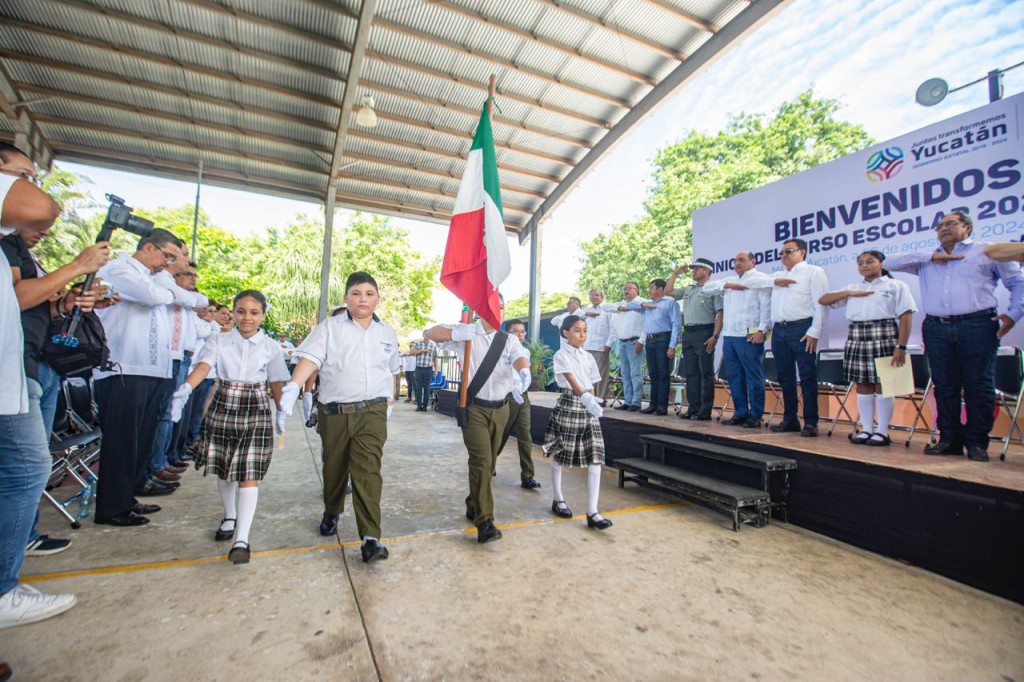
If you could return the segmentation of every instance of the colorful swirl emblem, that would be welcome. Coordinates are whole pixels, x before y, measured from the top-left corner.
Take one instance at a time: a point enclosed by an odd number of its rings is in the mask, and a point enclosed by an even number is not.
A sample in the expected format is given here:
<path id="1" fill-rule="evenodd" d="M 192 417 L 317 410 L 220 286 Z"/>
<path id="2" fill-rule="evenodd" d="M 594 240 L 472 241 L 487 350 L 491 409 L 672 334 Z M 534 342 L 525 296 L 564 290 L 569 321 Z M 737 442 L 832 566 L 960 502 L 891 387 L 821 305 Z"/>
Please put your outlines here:
<path id="1" fill-rule="evenodd" d="M 900 147 L 892 146 L 876 152 L 869 157 L 866 167 L 866 175 L 868 180 L 872 182 L 881 182 L 889 179 L 900 173 L 903 166 L 904 152 Z"/>

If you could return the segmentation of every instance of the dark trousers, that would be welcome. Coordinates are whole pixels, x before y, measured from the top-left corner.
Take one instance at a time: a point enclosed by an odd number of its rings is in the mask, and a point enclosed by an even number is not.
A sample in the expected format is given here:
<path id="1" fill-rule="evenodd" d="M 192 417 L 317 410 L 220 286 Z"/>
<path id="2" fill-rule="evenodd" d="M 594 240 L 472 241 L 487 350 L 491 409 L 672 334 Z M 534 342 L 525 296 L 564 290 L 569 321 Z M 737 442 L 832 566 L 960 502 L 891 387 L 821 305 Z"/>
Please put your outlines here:
<path id="1" fill-rule="evenodd" d="M 535 474 L 532 456 L 531 418 L 531 406 L 528 395 L 524 393 L 522 406 L 513 400 L 509 400 L 509 415 L 507 424 L 503 432 L 501 441 L 498 449 L 498 453 L 502 452 L 513 429 L 516 431 L 517 444 L 522 478 L 532 478 Z"/>
<path id="2" fill-rule="evenodd" d="M 214 381 L 213 379 L 205 379 L 194 391 L 190 399 L 188 408 L 190 412 L 189 427 L 184 437 L 184 444 L 179 450 L 179 454 L 184 454 L 186 450 L 192 450 L 196 440 L 197 440 L 207 398 Z"/>
<path id="3" fill-rule="evenodd" d="M 937 410 L 937 422 L 941 439 L 956 445 L 978 446 L 987 449 L 989 438 L 994 422 L 993 414 L 995 405 L 994 382 L 996 356 L 999 342 L 996 336 L 999 324 L 985 316 L 957 322 L 943 323 L 927 317 L 922 325 L 923 339 L 932 379 Z M 966 406 L 967 418 L 966 427 L 961 422 L 961 392 Z"/>
<path id="4" fill-rule="evenodd" d="M 658 409 L 667 410 L 671 364 L 671 359 L 667 357 L 668 344 L 670 339 L 670 333 L 660 333 L 647 336 L 646 347 L 646 353 L 648 369 L 651 381 L 651 390 L 650 405 Z"/>
<path id="5" fill-rule="evenodd" d="M 507 404 L 497 408 L 487 408 L 472 404 L 468 407 L 468 423 L 462 430 L 463 440 L 468 453 L 469 495 L 465 502 L 475 510 L 474 524 L 478 526 L 487 521 L 494 521 L 494 504 L 491 484 L 499 447 L 508 419 L 508 408 Z"/>
<path id="6" fill-rule="evenodd" d="M 157 421 L 174 391 L 174 380 L 131 375 L 122 375 L 105 378 L 95 382 L 95 395 L 99 410 L 98 416 L 103 435 L 100 453 L 100 474 L 97 490 L 95 517 L 105 519 L 130 511 L 135 503 L 133 493 L 139 481 L 144 479 L 152 450 Z"/>
<path id="7" fill-rule="evenodd" d="M 387 439 L 387 404 L 379 403 L 358 412 L 326 415 L 322 404 L 318 413 L 318 428 L 322 441 L 324 509 L 330 514 L 339 515 L 344 511 L 345 491 L 350 477 L 352 484 L 353 503 L 360 540 L 368 536 L 381 539 L 381 513 L 380 506 L 382 487 L 381 464 L 384 444 Z"/>
<path id="8" fill-rule="evenodd" d="M 777 324 L 772 331 L 772 349 L 776 362 L 784 403 L 783 421 L 788 422 L 796 421 L 798 401 L 796 388 L 797 384 L 796 372 L 799 368 L 800 383 L 805 425 L 817 426 L 818 416 L 816 366 L 816 354 L 806 352 L 805 341 L 799 341 L 808 331 L 811 321 L 806 322 L 795 324 Z"/>
<path id="9" fill-rule="evenodd" d="M 691 327 L 686 329 L 682 336 L 682 356 L 679 362 L 679 372 L 686 380 L 688 415 L 709 416 L 713 408 L 715 383 L 714 368 L 714 353 L 708 353 L 705 344 L 712 334 L 714 325 L 709 325 L 705 328 L 695 329 Z"/>
<path id="10" fill-rule="evenodd" d="M 415 370 L 407 371 L 405 373 L 407 388 L 407 402 L 413 402 L 415 399 L 414 393 L 415 389 Z"/>
<path id="11" fill-rule="evenodd" d="M 764 412 L 765 395 L 764 358 L 764 344 L 752 344 L 744 337 L 723 336 L 723 360 L 726 364 L 726 370 L 730 386 L 730 391 L 734 406 L 734 416 L 739 419 L 761 419 Z"/>
<path id="12" fill-rule="evenodd" d="M 433 377 L 433 372 L 432 367 L 417 367 L 415 371 L 415 394 L 417 406 L 422 409 L 426 409 L 429 403 L 429 386 Z"/>

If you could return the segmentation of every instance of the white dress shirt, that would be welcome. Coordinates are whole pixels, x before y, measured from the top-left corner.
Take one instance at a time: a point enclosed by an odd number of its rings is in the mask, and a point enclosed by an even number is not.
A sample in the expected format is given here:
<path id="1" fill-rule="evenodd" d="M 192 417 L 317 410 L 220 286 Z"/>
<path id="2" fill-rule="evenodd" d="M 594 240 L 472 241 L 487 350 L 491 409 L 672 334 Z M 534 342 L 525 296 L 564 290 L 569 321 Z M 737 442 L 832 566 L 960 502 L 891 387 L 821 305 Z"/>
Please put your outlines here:
<path id="1" fill-rule="evenodd" d="M 193 347 L 187 349 L 193 351 L 194 357 L 197 357 L 209 336 L 221 333 L 218 325 L 215 330 L 211 323 L 206 322 L 201 319 L 195 311 L 191 311 L 194 318 L 192 321 L 195 327 L 195 343 Z"/>
<path id="2" fill-rule="evenodd" d="M 576 348 L 563 339 L 559 350 L 554 354 L 553 363 L 556 384 L 563 389 L 572 389 L 571 385 L 564 375 L 568 373 L 572 375 L 580 387 L 586 392 L 593 390 L 593 386 L 601 381 L 601 376 L 596 361 L 592 355 L 583 348 Z"/>
<path id="3" fill-rule="evenodd" d="M 209 302 L 206 296 L 198 292 L 187 290 L 177 285 L 172 275 L 168 271 L 164 270 L 152 276 L 153 281 L 171 292 L 174 297 L 174 301 L 168 313 L 168 318 L 171 331 L 171 355 L 173 360 L 182 360 L 185 349 L 194 352 L 197 342 L 197 328 L 196 323 L 197 317 L 192 308 L 206 306 Z"/>
<path id="4" fill-rule="evenodd" d="M 529 362 L 529 355 L 517 338 L 509 333 L 504 348 L 493 371 L 475 397 L 489 401 L 499 401 L 508 397 L 513 387 L 513 378 L 516 374 L 506 369 L 519 358 L 526 358 Z M 468 378 L 471 383 L 479 367 L 482 363 L 497 333 L 493 331 L 485 334 L 476 334 L 472 339 Z M 457 355 L 460 363 L 465 363 L 464 357 L 465 341 L 450 341 L 437 344 L 442 348 L 452 351 Z M 457 325 L 444 325 L 449 328 L 453 328 Z"/>
<path id="5" fill-rule="evenodd" d="M 610 304 L 604 303 L 596 306 L 590 305 L 582 308 L 576 313 L 583 318 L 587 325 L 587 335 L 583 348 L 589 351 L 604 351 L 606 347 L 612 347 L 617 339 L 614 334 L 614 328 L 611 322 L 612 317 L 616 312 L 615 307 Z"/>
<path id="6" fill-rule="evenodd" d="M 393 376 L 402 369 L 396 332 L 391 326 L 379 320 L 375 314 L 365 331 L 347 312 L 343 315 L 327 318 L 318 325 L 292 355 L 298 361 L 306 357 L 318 367 L 320 379 L 320 403 L 351 403 L 382 397 L 392 400 L 394 391 Z"/>
<path id="7" fill-rule="evenodd" d="M 908 311 L 917 312 L 916 305 L 909 287 L 905 282 L 881 275 L 872 281 L 863 280 L 846 287 L 840 291 L 873 291 L 873 295 L 862 297 L 852 297 L 838 301 L 829 307 L 835 308 L 846 307 L 846 316 L 849 322 L 862 322 L 886 319 L 894 319 Z"/>
<path id="8" fill-rule="evenodd" d="M 643 303 L 647 300 L 639 296 L 628 302 L 624 300 L 616 304 L 612 304 L 615 309 L 611 321 L 613 330 L 612 335 L 616 340 L 637 339 L 641 344 L 645 344 L 645 336 L 643 332 L 643 313 L 634 311 L 620 312 L 618 308 L 632 302 Z"/>
<path id="9" fill-rule="evenodd" d="M 403 370 L 405 372 L 414 372 L 416 368 L 416 356 L 407 354 L 407 355 L 402 356 Z"/>
<path id="10" fill-rule="evenodd" d="M 219 378 L 224 381 L 260 384 L 267 382 L 283 382 L 289 379 L 290 375 L 281 356 L 276 342 L 271 339 L 261 330 L 247 339 L 243 338 L 236 328 L 231 331 L 212 337 L 204 346 L 198 362 L 205 363 L 215 369 Z"/>
<path id="11" fill-rule="evenodd" d="M 707 282 L 704 287 L 705 294 L 723 294 L 723 317 L 722 336 L 739 337 L 746 337 L 751 333 L 750 329 L 755 328 L 763 333 L 767 332 L 771 326 L 771 311 L 773 278 L 754 269 L 744 272 L 742 276 L 734 274 Z M 724 289 L 726 283 L 741 284 L 750 288 L 743 290 Z"/>
<path id="12" fill-rule="evenodd" d="M 0 392 L 0 414 L 5 415 L 24 414 L 28 412 L 27 382 L 24 370 L 24 342 L 22 325 L 20 321 L 20 308 L 14 289 L 13 278 L 10 265 L 5 256 L 0 253 L 0 330 L 0 380 L 4 389 Z M 0 211 L 11 186 L 20 178 L 0 173 Z"/>
<path id="13" fill-rule="evenodd" d="M 148 268 L 132 256 L 124 254 L 100 268 L 97 274 L 114 288 L 122 299 L 118 304 L 95 311 L 101 320 L 107 336 L 111 362 L 118 365 L 122 374 L 166 378 L 171 378 L 170 329 L 168 315 L 174 297 L 170 290 L 157 284 Z M 93 372 L 94 379 L 101 379 L 114 375 L 119 372 L 104 372 L 97 369 Z"/>
<path id="14" fill-rule="evenodd" d="M 792 270 L 775 273 L 771 281 L 771 319 L 773 324 L 780 322 L 790 322 L 811 317 L 812 321 L 806 335 L 816 339 L 820 339 L 827 316 L 827 307 L 821 305 L 817 302 L 828 290 L 827 276 L 822 268 L 801 261 L 794 266 Z M 776 278 L 792 279 L 796 282 L 785 287 L 773 286 Z"/>
<path id="15" fill-rule="evenodd" d="M 575 315 L 583 318 L 583 308 L 578 308 L 575 312 L 571 312 L 566 311 L 555 316 L 550 320 L 551 324 L 557 328 L 560 328 L 562 323 L 564 319 L 570 315 Z"/>

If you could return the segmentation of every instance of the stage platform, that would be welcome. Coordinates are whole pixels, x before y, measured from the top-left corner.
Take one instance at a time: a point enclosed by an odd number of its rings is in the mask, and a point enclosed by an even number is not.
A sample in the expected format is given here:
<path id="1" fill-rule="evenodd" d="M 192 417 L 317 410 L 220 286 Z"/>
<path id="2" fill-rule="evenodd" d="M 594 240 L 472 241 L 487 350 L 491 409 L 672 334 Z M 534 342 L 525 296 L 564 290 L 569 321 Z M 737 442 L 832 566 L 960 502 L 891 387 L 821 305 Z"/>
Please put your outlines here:
<path id="1" fill-rule="evenodd" d="M 661 417 L 607 408 L 601 421 L 609 466 L 614 467 L 615 460 L 643 456 L 638 437 L 646 433 L 674 434 L 796 459 L 800 465 L 791 474 L 787 504 L 790 523 L 879 554 L 895 558 L 1014 601 L 1024 604 L 1024 448 L 1012 445 L 1004 462 L 997 457 L 1001 445 L 991 444 L 989 463 L 972 462 L 963 457 L 932 457 L 922 453 L 928 435 L 917 434 L 910 448 L 902 446 L 907 434 L 893 430 L 894 444 L 887 448 L 858 447 L 847 440 L 851 424 L 840 422 L 831 438 L 826 436 L 827 424 L 818 438 L 804 438 L 794 433 L 776 434 L 764 429 L 751 430 L 723 425 L 717 421 L 699 422 L 678 419 L 673 413 Z M 558 395 L 534 392 L 529 394 L 532 406 L 532 439 L 541 444 L 548 419 Z M 440 411 L 450 414 L 457 398 L 453 392 L 444 391 L 439 398 Z M 728 524 L 723 522 L 723 532 L 730 532 Z"/>

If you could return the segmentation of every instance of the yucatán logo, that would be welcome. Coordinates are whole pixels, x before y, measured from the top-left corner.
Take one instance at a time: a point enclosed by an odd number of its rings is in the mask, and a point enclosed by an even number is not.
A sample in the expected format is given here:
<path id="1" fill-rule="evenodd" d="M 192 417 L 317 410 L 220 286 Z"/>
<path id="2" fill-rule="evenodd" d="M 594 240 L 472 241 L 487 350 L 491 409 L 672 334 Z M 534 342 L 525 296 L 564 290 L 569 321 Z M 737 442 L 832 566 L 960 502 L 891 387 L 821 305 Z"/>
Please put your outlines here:
<path id="1" fill-rule="evenodd" d="M 882 182 L 895 176 L 902 170 L 904 161 L 904 152 L 899 146 L 891 146 L 878 151 L 869 157 L 866 166 L 866 177 L 871 182 Z"/>

